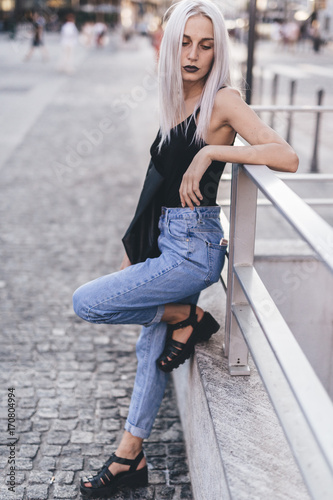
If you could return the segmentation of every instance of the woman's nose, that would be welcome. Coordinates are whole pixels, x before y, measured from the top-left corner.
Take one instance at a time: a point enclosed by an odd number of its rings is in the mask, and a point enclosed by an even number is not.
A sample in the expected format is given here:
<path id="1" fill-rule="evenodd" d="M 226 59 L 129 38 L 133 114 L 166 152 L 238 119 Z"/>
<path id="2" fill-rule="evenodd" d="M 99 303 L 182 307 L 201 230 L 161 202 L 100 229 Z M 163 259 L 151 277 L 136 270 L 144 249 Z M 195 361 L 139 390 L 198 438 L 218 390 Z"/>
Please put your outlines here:
<path id="1" fill-rule="evenodd" d="M 191 49 L 188 55 L 188 59 L 192 61 L 197 60 L 198 56 L 198 51 L 196 46 L 195 48 L 194 44 L 191 48 Z"/>

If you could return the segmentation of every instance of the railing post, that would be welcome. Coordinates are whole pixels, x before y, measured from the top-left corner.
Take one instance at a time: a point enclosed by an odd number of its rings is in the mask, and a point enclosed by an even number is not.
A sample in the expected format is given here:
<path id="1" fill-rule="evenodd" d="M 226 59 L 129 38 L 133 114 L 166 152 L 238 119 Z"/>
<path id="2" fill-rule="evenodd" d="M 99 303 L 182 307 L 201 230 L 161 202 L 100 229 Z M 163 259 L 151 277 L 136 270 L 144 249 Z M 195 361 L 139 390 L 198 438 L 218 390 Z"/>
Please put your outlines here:
<path id="1" fill-rule="evenodd" d="M 247 176 L 242 166 L 237 164 L 233 164 L 232 173 L 230 214 L 229 248 L 228 271 L 228 280 L 226 313 L 225 338 L 224 353 L 228 357 L 229 367 L 229 373 L 232 375 L 250 375 L 248 363 L 248 349 L 237 323 L 232 313 L 232 306 L 247 303 L 234 272 L 234 265 L 253 265 L 256 221 L 257 192 L 257 188 Z"/>
<path id="2" fill-rule="evenodd" d="M 288 124 L 287 131 L 286 140 L 290 145 L 291 143 L 291 138 L 292 120 L 293 116 L 292 112 L 290 112 L 288 118 Z M 296 81 L 294 80 L 292 80 L 290 84 L 290 88 L 289 105 L 293 105 L 294 104 L 294 100 Z"/>
<path id="3" fill-rule="evenodd" d="M 317 114 L 315 133 L 313 155 L 311 163 L 311 170 L 310 168 L 311 173 L 317 173 L 319 172 L 318 167 L 318 146 L 320 127 L 321 114 L 319 111 Z M 321 106 L 324 93 L 324 89 L 320 89 L 318 92 L 317 103 L 318 106 Z"/>
<path id="4" fill-rule="evenodd" d="M 272 83 L 272 87 L 271 104 L 274 105 L 276 104 L 277 96 L 277 92 L 279 75 L 278 74 L 274 74 L 273 80 Z M 272 110 L 270 122 L 270 127 L 273 128 L 274 128 L 275 116 L 275 112 L 273 111 Z"/>

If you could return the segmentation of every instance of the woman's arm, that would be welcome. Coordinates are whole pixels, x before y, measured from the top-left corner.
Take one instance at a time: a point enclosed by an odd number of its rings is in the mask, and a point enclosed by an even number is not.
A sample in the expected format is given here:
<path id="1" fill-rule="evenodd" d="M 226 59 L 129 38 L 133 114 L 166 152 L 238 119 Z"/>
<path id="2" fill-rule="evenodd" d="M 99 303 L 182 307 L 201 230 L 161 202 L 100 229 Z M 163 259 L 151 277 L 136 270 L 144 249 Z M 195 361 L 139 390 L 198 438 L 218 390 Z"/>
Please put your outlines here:
<path id="1" fill-rule="evenodd" d="M 122 270 L 132 265 L 130 260 L 129 259 L 126 252 L 125 253 L 125 254 L 122 261 L 120 268 L 120 270 Z"/>
<path id="2" fill-rule="evenodd" d="M 199 188 L 200 179 L 213 160 L 224 162 L 256 164 L 263 164 L 274 170 L 289 172 L 296 172 L 298 165 L 298 157 L 289 144 L 259 118 L 256 114 L 242 99 L 238 91 L 227 88 L 218 92 L 214 106 L 212 122 L 217 123 L 213 135 L 217 136 L 219 131 L 225 126 L 231 127 L 251 145 L 249 146 L 238 146 L 208 145 L 202 148 L 195 157 L 184 175 L 180 190 L 181 205 L 193 208 L 193 204 L 199 205 L 202 198 Z"/>

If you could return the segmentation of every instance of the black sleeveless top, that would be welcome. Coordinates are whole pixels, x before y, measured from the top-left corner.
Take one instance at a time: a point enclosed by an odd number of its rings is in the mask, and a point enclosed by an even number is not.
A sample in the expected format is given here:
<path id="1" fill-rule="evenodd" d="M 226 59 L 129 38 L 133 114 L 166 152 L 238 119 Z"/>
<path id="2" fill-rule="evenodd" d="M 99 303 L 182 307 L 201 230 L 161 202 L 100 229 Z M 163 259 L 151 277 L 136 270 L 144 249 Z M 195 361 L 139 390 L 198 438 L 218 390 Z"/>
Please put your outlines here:
<path id="1" fill-rule="evenodd" d="M 179 190 L 183 175 L 200 149 L 206 145 L 203 141 L 200 145 L 195 143 L 193 139 L 196 129 L 196 124 L 193 114 L 171 130 L 170 142 L 163 144 L 160 153 L 158 153 L 158 145 L 160 141 L 160 130 L 152 145 L 150 151 L 152 159 L 157 171 L 163 176 L 164 180 L 162 191 L 162 196 L 161 205 L 169 208 L 176 207 L 181 207 Z M 216 198 L 219 181 L 225 166 L 225 162 L 213 161 L 204 174 L 200 182 L 200 191 L 203 197 L 200 206 L 216 206 Z"/>

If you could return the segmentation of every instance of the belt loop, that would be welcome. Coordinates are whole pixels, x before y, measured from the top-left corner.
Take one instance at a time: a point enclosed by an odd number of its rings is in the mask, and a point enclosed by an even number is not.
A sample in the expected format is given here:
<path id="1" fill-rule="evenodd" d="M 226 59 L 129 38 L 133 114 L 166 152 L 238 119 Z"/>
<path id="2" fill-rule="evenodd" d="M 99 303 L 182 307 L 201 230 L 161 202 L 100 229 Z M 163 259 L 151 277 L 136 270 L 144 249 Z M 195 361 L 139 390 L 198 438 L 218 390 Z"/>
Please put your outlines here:
<path id="1" fill-rule="evenodd" d="M 200 224 L 202 221 L 202 215 L 200 210 L 198 209 L 201 207 L 197 207 L 195 208 L 197 215 L 197 220 Z"/>

